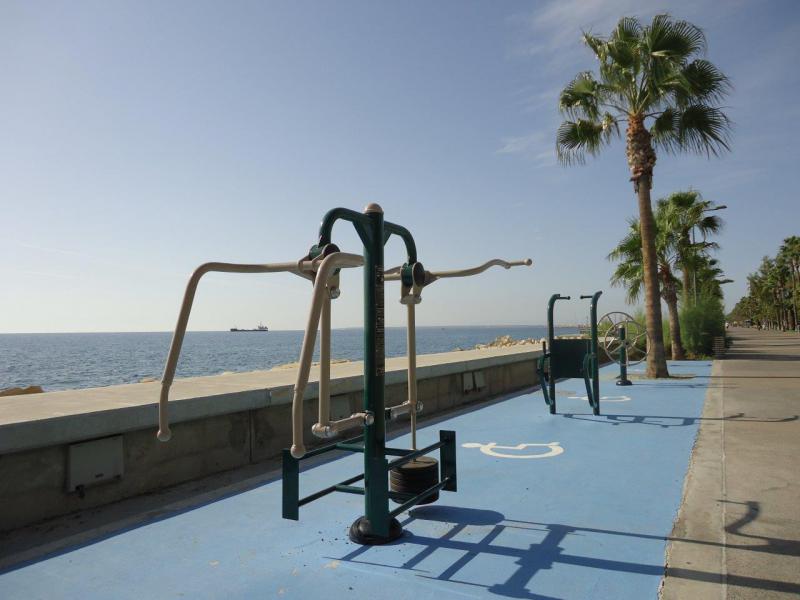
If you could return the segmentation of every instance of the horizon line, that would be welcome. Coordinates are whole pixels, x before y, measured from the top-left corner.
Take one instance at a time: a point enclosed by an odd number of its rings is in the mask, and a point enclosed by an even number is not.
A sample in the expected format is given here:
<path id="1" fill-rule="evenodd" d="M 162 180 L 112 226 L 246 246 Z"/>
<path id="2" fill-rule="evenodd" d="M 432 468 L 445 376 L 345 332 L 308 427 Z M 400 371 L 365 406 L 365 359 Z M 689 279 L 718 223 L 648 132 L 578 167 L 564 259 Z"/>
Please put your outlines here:
<path id="1" fill-rule="evenodd" d="M 174 330 L 135 330 L 131 331 L 109 330 L 99 330 L 91 331 L 85 330 L 83 331 L 26 331 L 0 332 L 0 335 L 59 335 L 82 334 L 132 334 L 163 333 L 174 333 Z M 459 325 L 418 325 L 416 329 L 445 328 L 490 328 L 513 327 L 547 327 L 547 324 L 507 324 Z M 215 329 L 191 329 L 185 333 L 240 333 L 232 332 L 228 329 L 219 330 Z M 304 332 L 304 329 L 270 329 L 266 332 Z M 331 329 L 337 331 L 363 329 L 363 326 L 351 326 L 347 327 L 335 327 Z M 558 324 L 553 325 L 558 328 L 577 327 L 581 323 L 576 323 Z M 405 326 L 388 326 L 384 329 L 405 329 Z"/>

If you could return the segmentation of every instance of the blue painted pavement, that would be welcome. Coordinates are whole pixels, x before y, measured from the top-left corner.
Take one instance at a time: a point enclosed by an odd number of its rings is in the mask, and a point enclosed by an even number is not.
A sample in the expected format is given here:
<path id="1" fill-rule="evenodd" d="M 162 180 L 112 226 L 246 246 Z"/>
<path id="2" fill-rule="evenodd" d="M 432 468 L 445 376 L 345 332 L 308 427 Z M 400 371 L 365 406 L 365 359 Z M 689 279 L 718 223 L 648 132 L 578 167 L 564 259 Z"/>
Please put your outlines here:
<path id="1" fill-rule="evenodd" d="M 420 430 L 420 444 L 438 441 L 438 429 L 455 429 L 458 443 L 458 493 L 441 492 L 439 501 L 400 516 L 406 533 L 398 542 L 382 547 L 360 547 L 349 542 L 345 531 L 363 511 L 362 497 L 335 493 L 302 508 L 299 523 L 280 519 L 280 480 L 0 573 L 0 598 L 154 599 L 159 598 L 390 598 L 397 599 L 499 597 L 540 599 L 595 598 L 624 599 L 656 598 L 664 563 L 665 542 L 680 504 L 682 486 L 701 414 L 710 368 L 710 362 L 671 363 L 673 374 L 692 373 L 694 378 L 663 381 L 637 381 L 626 389 L 613 385 L 614 366 L 601 370 L 601 416 L 591 416 L 581 380 L 559 382 L 558 415 L 549 415 L 539 392 L 519 396 L 443 420 Z M 301 494 L 305 495 L 361 471 L 361 455 L 347 455 L 301 473 Z M 399 437 L 390 446 L 406 447 L 408 437 Z"/>

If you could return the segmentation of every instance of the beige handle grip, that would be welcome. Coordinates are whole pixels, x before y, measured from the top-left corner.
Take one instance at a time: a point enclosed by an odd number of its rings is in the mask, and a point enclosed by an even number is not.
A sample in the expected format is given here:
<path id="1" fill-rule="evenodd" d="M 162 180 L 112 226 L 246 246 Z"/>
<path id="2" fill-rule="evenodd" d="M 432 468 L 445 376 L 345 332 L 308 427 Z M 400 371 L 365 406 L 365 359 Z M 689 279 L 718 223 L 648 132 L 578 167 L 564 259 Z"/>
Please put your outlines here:
<path id="1" fill-rule="evenodd" d="M 301 350 L 297 378 L 293 393 L 292 414 L 292 440 L 291 455 L 296 458 L 302 458 L 306 451 L 303 440 L 303 397 L 308 381 L 316 338 L 316 334 L 326 297 L 329 299 L 327 287 L 328 280 L 337 268 L 346 267 L 357 267 L 363 265 L 363 256 L 339 252 L 334 252 L 326 257 L 320 262 L 315 280 L 310 310 Z M 320 414 L 329 414 L 329 408 L 320 408 Z"/>
<path id="2" fill-rule="evenodd" d="M 159 402 L 159 426 L 157 437 L 160 441 L 165 442 L 170 440 L 171 436 L 168 413 L 169 390 L 173 381 L 193 302 L 196 290 L 200 280 L 206 273 L 213 272 L 238 273 L 260 273 L 289 272 L 300 275 L 313 270 L 317 264 L 313 261 L 302 261 L 266 264 L 244 264 L 213 262 L 206 263 L 198 267 L 192 274 L 187 284 L 161 381 L 161 386 Z"/>

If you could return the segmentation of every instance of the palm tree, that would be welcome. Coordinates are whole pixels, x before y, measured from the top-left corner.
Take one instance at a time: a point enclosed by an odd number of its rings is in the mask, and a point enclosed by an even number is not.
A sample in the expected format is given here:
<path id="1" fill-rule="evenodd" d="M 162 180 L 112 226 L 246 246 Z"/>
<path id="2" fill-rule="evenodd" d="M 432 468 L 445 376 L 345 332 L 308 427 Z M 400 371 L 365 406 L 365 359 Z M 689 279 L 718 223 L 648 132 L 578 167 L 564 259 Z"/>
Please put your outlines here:
<path id="1" fill-rule="evenodd" d="M 797 329 L 800 324 L 798 320 L 798 299 L 800 296 L 800 236 L 791 236 L 785 239 L 779 250 L 777 260 L 788 269 L 791 288 L 791 292 L 792 324 L 792 329 Z"/>
<path id="2" fill-rule="evenodd" d="M 678 293 L 682 284 L 674 273 L 678 258 L 677 249 L 679 236 L 666 227 L 670 206 L 666 200 L 659 200 L 655 214 L 656 234 L 656 250 L 660 291 L 668 307 L 670 335 L 672 341 L 671 350 L 673 360 L 684 360 L 686 355 L 681 336 L 678 308 Z M 634 218 L 628 221 L 628 233 L 609 254 L 607 258 L 619 262 L 611 279 L 612 286 L 625 286 L 627 290 L 626 301 L 632 305 L 640 300 L 644 275 L 642 252 L 641 230 L 638 220 Z"/>
<path id="3" fill-rule="evenodd" d="M 722 290 L 722 285 L 734 281 L 724 277 L 724 272 L 719 266 L 719 261 L 702 254 L 698 254 L 694 262 L 698 282 L 697 286 L 700 297 L 711 298 L 715 298 L 721 301 L 725 298 Z"/>
<path id="4" fill-rule="evenodd" d="M 559 160 L 565 164 L 584 161 L 586 154 L 595 155 L 620 132 L 620 123 L 626 123 L 626 155 L 638 203 L 642 245 L 646 319 L 652 342 L 647 371 L 649 377 L 668 377 L 663 343 L 654 222 L 650 193 L 657 148 L 670 152 L 691 151 L 709 155 L 728 150 L 729 120 L 718 105 L 730 88 L 728 78 L 712 63 L 700 57 L 706 49 L 706 40 L 702 30 L 690 23 L 663 14 L 655 16 L 649 25 L 643 25 L 635 18 L 623 17 L 607 39 L 584 32 L 583 39 L 599 62 L 599 79 L 590 71 L 579 73 L 563 90 L 559 99 L 560 110 L 568 118 L 557 131 L 557 152 Z"/>
<path id="5" fill-rule="evenodd" d="M 687 304 L 694 286 L 692 279 L 696 279 L 698 269 L 702 266 L 706 253 L 708 249 L 717 248 L 717 244 L 706 241 L 707 236 L 718 233 L 721 229 L 723 222 L 718 216 L 706 214 L 722 207 L 702 198 L 700 191 L 691 190 L 672 193 L 666 200 L 670 207 L 669 214 L 665 217 L 669 227 L 678 235 L 678 242 L 676 248 L 678 255 L 678 264 L 681 270 L 684 295 L 684 300 Z M 703 241 L 695 243 L 691 232 L 696 228 Z"/>

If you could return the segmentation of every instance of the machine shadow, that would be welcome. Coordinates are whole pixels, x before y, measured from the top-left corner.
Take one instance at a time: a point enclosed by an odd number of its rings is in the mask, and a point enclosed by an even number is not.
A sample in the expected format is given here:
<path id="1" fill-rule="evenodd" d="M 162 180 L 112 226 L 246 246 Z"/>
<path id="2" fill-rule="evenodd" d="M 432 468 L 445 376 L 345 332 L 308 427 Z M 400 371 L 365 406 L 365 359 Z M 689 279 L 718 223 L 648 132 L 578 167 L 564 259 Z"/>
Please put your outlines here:
<path id="1" fill-rule="evenodd" d="M 727 504 L 737 505 L 746 507 L 745 513 L 736 521 L 725 526 L 725 530 L 728 534 L 765 542 L 765 544 L 759 546 L 731 544 L 726 544 L 727 548 L 743 549 L 780 555 L 800 557 L 800 541 L 748 534 L 741 531 L 745 526 L 757 520 L 761 513 L 761 507 L 759 501 L 750 501 L 740 502 L 729 500 L 718 500 Z"/>
<path id="2" fill-rule="evenodd" d="M 665 575 L 698 581 L 723 583 L 722 575 L 712 572 L 568 554 L 561 545 L 568 535 L 612 535 L 664 542 L 673 541 L 791 556 L 800 556 L 799 543 L 795 541 L 753 536 L 767 543 L 760 545 L 742 545 L 611 530 L 509 519 L 497 511 L 449 506 L 426 506 L 413 509 L 403 524 L 405 529 L 417 522 L 434 522 L 450 528 L 438 538 L 414 534 L 409 532 L 391 545 L 420 545 L 421 549 L 401 564 L 393 565 L 370 561 L 367 556 L 372 546 L 362 546 L 336 560 L 416 572 L 418 577 L 481 588 L 498 596 L 534 600 L 553 600 L 551 596 L 537 594 L 529 589 L 531 582 L 540 571 L 551 569 L 557 563 L 589 568 L 661 577 Z M 458 573 L 473 560 L 483 555 L 513 559 L 517 569 L 503 581 L 480 583 L 457 578 Z M 731 584 L 755 589 L 800 593 L 800 585 L 785 582 L 726 574 L 726 581 Z M 461 552 L 460 556 L 436 575 L 418 565 L 435 554 L 439 550 Z M 501 545 L 495 541 L 507 529 L 531 532 L 531 543 L 525 548 Z M 730 533 L 742 534 L 738 530 L 759 517 L 758 503 L 747 502 L 748 511 L 741 519 L 725 528 Z M 478 542 L 463 541 L 464 533 L 471 527 L 488 530 Z"/>
<path id="3" fill-rule="evenodd" d="M 637 415 L 605 414 L 596 416 L 589 413 L 560 413 L 561 417 L 610 425 L 625 425 L 638 424 L 666 428 L 691 426 L 698 423 L 715 421 L 761 423 L 782 423 L 800 420 L 800 415 L 774 419 L 761 419 L 748 417 L 743 413 L 738 413 L 724 417 L 689 417 L 658 415 Z"/>

